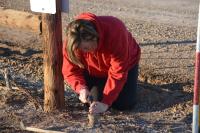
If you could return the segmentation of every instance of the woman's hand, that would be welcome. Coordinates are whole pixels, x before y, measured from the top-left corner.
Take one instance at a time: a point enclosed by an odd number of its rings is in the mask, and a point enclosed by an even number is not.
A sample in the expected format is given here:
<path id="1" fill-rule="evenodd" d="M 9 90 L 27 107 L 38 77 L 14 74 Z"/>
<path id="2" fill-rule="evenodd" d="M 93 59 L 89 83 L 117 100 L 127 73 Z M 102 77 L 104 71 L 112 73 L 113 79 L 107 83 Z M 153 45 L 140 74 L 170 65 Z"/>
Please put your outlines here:
<path id="1" fill-rule="evenodd" d="M 92 114 L 96 114 L 105 112 L 108 108 L 109 106 L 108 105 L 101 102 L 96 101 L 92 103 L 89 108 L 89 112 Z"/>
<path id="2" fill-rule="evenodd" d="M 87 99 L 90 94 L 90 93 L 87 88 L 83 88 L 85 89 L 81 89 L 79 93 L 79 100 L 83 103 L 87 103 L 88 102 Z"/>

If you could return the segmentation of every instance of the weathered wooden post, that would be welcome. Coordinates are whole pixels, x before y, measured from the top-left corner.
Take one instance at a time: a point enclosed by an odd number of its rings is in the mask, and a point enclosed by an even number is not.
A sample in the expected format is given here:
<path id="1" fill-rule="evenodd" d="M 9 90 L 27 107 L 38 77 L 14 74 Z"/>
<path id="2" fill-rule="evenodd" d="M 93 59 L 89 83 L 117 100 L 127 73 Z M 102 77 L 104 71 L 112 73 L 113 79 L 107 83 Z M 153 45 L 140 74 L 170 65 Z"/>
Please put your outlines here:
<path id="1" fill-rule="evenodd" d="M 64 108 L 64 85 L 62 73 L 62 64 L 63 60 L 62 55 L 62 28 L 61 15 L 61 11 L 68 13 L 69 11 L 69 0 L 30 0 L 30 6 L 32 11 L 37 12 L 43 13 L 42 16 L 42 31 L 44 46 L 44 111 L 48 112 L 52 111 L 56 109 L 60 109 Z"/>
<path id="2" fill-rule="evenodd" d="M 48 112 L 52 111 L 56 109 L 62 109 L 64 106 L 64 85 L 62 73 L 62 71 L 61 73 L 63 57 L 62 59 L 62 33 L 61 12 L 61 0 L 56 0 L 56 14 L 42 14 L 42 31 L 44 43 L 44 111 Z"/>

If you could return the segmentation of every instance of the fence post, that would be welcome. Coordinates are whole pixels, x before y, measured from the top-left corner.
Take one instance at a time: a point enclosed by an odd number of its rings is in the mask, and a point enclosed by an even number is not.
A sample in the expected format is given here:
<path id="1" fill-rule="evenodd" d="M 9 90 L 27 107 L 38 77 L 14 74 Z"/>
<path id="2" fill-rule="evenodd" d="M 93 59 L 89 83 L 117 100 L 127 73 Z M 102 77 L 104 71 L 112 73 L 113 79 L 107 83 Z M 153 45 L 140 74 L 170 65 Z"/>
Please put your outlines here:
<path id="1" fill-rule="evenodd" d="M 42 14 L 42 30 L 44 45 L 44 112 L 48 112 L 52 111 L 56 109 L 60 109 L 64 108 L 64 85 L 62 73 L 62 64 L 63 60 L 62 53 L 62 35 L 61 6 L 61 0 L 56 0 L 56 14 Z"/>
<path id="2" fill-rule="evenodd" d="M 199 107 L 199 95 L 200 79 L 200 2 L 199 5 L 199 11 L 198 18 L 197 35 L 197 40 L 196 49 L 195 70 L 194 86 L 194 90 L 193 105 L 193 118 L 192 129 L 192 133 L 198 133 L 199 131 L 199 124 L 200 122 L 199 115 L 200 117 L 199 112 L 200 114 Z"/>

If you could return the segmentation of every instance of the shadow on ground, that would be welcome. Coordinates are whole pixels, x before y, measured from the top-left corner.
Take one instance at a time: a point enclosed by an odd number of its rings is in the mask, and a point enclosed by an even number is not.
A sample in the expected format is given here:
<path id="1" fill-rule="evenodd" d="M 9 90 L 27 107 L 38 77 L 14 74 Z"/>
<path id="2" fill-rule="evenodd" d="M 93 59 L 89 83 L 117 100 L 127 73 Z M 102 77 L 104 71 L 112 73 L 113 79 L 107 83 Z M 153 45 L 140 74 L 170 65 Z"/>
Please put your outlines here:
<path id="1" fill-rule="evenodd" d="M 191 92 L 186 92 L 184 91 L 184 87 L 190 87 L 193 85 L 190 83 L 174 83 L 157 85 L 141 82 L 139 83 L 138 92 L 138 103 L 135 108 L 134 111 L 137 112 L 146 112 L 161 111 L 167 108 L 172 107 L 176 104 L 182 103 L 185 102 L 192 100 L 193 96 L 193 93 Z"/>
<path id="2" fill-rule="evenodd" d="M 14 55 L 13 56 L 19 55 L 27 57 L 27 56 L 31 56 L 35 54 L 41 54 L 42 52 L 42 50 L 40 50 L 26 49 L 26 50 L 22 52 L 17 50 L 12 50 L 8 48 L 4 48 L 0 47 L 0 56 L 6 56 L 4 57 L 10 56 Z"/>
<path id="3" fill-rule="evenodd" d="M 196 43 L 196 40 L 184 40 L 182 41 L 168 41 L 158 42 L 154 42 L 140 43 L 140 46 L 146 46 L 155 45 L 153 46 L 161 45 L 159 46 L 163 45 L 167 45 L 178 44 L 183 44 L 181 45 L 185 44 Z"/>

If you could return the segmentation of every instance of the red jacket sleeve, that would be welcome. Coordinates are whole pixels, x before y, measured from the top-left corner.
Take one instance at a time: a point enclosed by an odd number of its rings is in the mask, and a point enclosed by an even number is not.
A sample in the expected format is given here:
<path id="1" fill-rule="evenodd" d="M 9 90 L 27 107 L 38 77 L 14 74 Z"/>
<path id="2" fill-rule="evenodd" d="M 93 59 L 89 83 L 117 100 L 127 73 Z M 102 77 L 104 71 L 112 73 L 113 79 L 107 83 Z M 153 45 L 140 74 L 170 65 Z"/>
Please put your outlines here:
<path id="1" fill-rule="evenodd" d="M 66 43 L 66 41 L 64 41 L 63 48 L 63 62 L 62 71 L 64 78 L 64 79 L 70 86 L 75 92 L 79 94 L 79 92 L 81 89 L 86 87 L 86 83 L 83 75 L 83 69 L 82 69 L 79 67 L 70 62 L 68 59 L 67 53 L 65 49 Z"/>
<path id="2" fill-rule="evenodd" d="M 127 61 L 129 57 L 129 45 L 130 45 L 128 41 L 128 32 L 124 29 L 122 29 L 120 33 L 117 33 L 117 37 L 112 40 L 112 44 L 111 45 L 112 47 L 110 51 L 111 53 L 111 63 L 110 61 L 111 67 L 109 68 L 108 75 L 107 82 L 106 82 L 103 94 L 103 98 L 102 102 L 109 105 L 113 105 L 111 104 L 116 100 L 124 85 L 127 79 L 128 71 L 128 61 Z"/>

